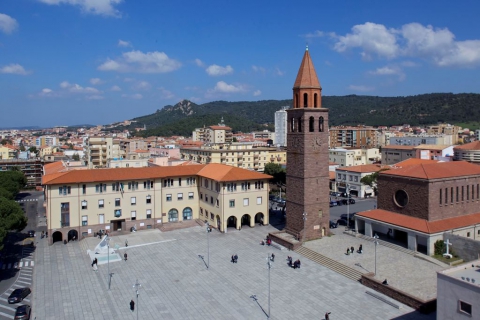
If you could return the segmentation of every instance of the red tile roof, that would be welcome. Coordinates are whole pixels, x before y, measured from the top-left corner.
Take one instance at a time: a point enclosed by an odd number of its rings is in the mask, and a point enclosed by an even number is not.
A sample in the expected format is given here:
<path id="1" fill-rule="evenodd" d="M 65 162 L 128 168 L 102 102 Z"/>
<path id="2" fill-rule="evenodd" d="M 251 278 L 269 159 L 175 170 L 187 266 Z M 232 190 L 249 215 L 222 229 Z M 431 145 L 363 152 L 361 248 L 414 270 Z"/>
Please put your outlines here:
<path id="1" fill-rule="evenodd" d="M 293 88 L 300 88 L 304 87 L 309 88 L 320 88 L 320 83 L 317 76 L 314 66 L 309 53 L 308 48 L 304 54 L 295 82 Z"/>
<path id="2" fill-rule="evenodd" d="M 415 146 L 411 146 L 397 145 L 390 145 L 386 146 L 383 146 L 382 149 L 390 149 L 407 150 L 414 150 L 415 148 Z"/>
<path id="3" fill-rule="evenodd" d="M 394 225 L 429 234 L 433 234 L 459 228 L 466 227 L 480 223 L 480 213 L 465 215 L 457 217 L 434 221 L 430 221 L 384 210 L 380 209 L 361 212 L 356 215 L 359 217 L 363 217 Z"/>
<path id="4" fill-rule="evenodd" d="M 450 178 L 464 176 L 480 175 L 480 166 L 464 161 L 456 161 L 452 162 L 442 162 L 430 164 L 420 164 L 407 166 L 393 170 L 383 171 L 380 175 L 389 175 L 423 179 L 427 179 L 428 180 L 433 179 Z"/>
<path id="5" fill-rule="evenodd" d="M 415 158 L 411 158 L 404 160 L 393 165 L 392 164 L 392 168 L 399 168 L 412 165 L 425 164 L 429 164 L 438 163 L 441 161 L 435 160 L 431 160 Z"/>
<path id="6" fill-rule="evenodd" d="M 197 165 L 175 166 L 162 167 L 158 166 L 154 167 L 132 168 L 117 168 L 99 169 L 77 170 L 70 171 L 60 174 L 46 175 L 42 177 L 42 183 L 46 185 L 65 184 L 92 182 L 121 181 L 132 180 L 188 176 L 197 175 L 219 181 L 226 181 L 270 179 L 272 176 L 257 172 L 220 164 L 210 164 L 206 165 Z"/>
<path id="7" fill-rule="evenodd" d="M 473 142 L 462 145 L 456 146 L 455 145 L 454 150 L 480 150 L 480 141 L 475 141 Z"/>
<path id="8" fill-rule="evenodd" d="M 363 165 L 344 167 L 340 167 L 335 170 L 342 171 L 354 172 L 363 173 L 372 173 L 377 172 L 383 169 L 390 169 L 390 166 L 386 165 L 370 164 L 366 164 L 368 165 Z"/>
<path id="9" fill-rule="evenodd" d="M 210 129 L 217 130 L 233 130 L 229 127 L 225 126 L 209 126 Z"/>

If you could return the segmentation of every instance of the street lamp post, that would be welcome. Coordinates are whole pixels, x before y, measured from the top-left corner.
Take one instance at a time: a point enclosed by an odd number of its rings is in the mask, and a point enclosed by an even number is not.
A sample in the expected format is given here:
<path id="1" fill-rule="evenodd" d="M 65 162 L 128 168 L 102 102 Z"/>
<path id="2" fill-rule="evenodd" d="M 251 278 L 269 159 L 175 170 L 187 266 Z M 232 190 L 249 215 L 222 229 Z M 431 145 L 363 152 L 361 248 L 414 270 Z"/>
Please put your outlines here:
<path id="1" fill-rule="evenodd" d="M 141 284 L 139 283 L 138 279 L 136 279 L 136 283 L 132 286 L 135 288 L 136 294 L 137 313 L 137 320 L 138 320 L 138 312 L 139 306 L 138 304 L 139 290 L 141 288 Z"/>
<path id="2" fill-rule="evenodd" d="M 307 216 L 307 212 L 303 212 L 303 218 L 304 224 L 303 229 L 302 244 L 303 245 L 305 241 L 306 225 Z"/>
<path id="3" fill-rule="evenodd" d="M 268 318 L 272 317 L 271 316 L 271 307 L 270 309 L 271 303 L 270 305 L 271 297 L 271 289 L 270 291 L 271 278 L 270 271 L 272 267 L 272 262 L 269 255 L 267 253 L 267 258 L 268 276 Z"/>
<path id="4" fill-rule="evenodd" d="M 108 235 L 106 239 L 107 245 L 107 262 L 108 280 L 108 290 L 110 290 L 111 284 L 111 276 L 109 268 L 109 264 L 110 248 L 109 246 L 110 238 Z"/>
<path id="5" fill-rule="evenodd" d="M 374 238 L 375 250 L 375 277 L 377 273 L 377 250 L 378 240 L 377 240 L 379 237 L 376 233 L 373 238 Z"/>
<path id="6" fill-rule="evenodd" d="M 347 223 L 346 230 L 349 230 L 350 221 L 349 220 L 349 209 L 350 199 L 349 197 L 350 193 L 350 189 L 349 191 L 350 185 L 348 184 L 346 184 L 346 188 L 347 202 Z"/>

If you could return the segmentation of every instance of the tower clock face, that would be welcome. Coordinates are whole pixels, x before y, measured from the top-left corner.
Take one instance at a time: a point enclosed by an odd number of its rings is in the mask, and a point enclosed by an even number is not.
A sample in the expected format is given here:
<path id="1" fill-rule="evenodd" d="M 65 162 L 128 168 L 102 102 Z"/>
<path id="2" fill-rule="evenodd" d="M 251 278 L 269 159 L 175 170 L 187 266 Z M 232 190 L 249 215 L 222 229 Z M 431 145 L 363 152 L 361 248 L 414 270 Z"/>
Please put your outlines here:
<path id="1" fill-rule="evenodd" d="M 319 149 L 321 146 L 321 140 L 319 136 L 317 136 L 313 139 L 312 144 L 313 151 L 314 150 L 319 150 Z"/>

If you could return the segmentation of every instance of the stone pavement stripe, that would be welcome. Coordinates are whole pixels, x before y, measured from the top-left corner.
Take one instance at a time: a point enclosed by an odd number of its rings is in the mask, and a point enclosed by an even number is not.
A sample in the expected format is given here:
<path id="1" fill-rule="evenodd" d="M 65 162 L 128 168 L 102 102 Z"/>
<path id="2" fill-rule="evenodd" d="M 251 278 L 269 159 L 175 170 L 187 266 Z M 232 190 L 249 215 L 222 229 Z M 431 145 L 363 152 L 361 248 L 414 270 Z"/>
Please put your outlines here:
<path id="1" fill-rule="evenodd" d="M 4 305 L 0 305 L 0 309 L 1 308 L 11 311 L 15 311 L 16 309 L 12 307 Z"/>
<path id="2" fill-rule="evenodd" d="M 15 282 L 23 283 L 29 285 L 31 284 L 31 282 L 21 281 L 22 280 L 18 280 Z"/>
<path id="3" fill-rule="evenodd" d="M 8 319 L 12 319 L 13 317 L 13 315 L 4 313 L 2 312 L 0 312 L 0 315 L 6 317 Z"/>

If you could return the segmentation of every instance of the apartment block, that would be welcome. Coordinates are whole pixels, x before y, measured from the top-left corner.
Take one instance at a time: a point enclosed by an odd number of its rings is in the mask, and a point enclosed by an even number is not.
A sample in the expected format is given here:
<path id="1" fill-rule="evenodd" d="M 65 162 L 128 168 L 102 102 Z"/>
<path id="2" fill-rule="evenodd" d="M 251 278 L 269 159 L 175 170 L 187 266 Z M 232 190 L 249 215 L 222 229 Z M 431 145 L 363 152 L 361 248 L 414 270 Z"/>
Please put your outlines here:
<path id="1" fill-rule="evenodd" d="M 363 165 L 370 164 L 380 161 L 381 155 L 379 149 L 375 148 L 363 149 L 359 149 L 336 148 L 332 149 L 329 149 L 329 162 L 338 164 L 340 167 L 353 166 Z"/>
<path id="2" fill-rule="evenodd" d="M 330 139 L 330 148 L 344 147 L 361 148 L 374 148 L 378 147 L 378 142 L 377 129 L 372 127 L 364 126 L 351 127 L 343 126 L 338 126 L 336 127 L 332 127 L 329 129 Z"/>
<path id="3" fill-rule="evenodd" d="M 121 149 L 119 140 L 115 139 L 112 137 L 87 137 L 85 140 L 84 145 L 88 168 L 103 168 L 107 167 L 108 160 L 117 158 L 121 158 L 125 156 L 125 152 Z"/>

